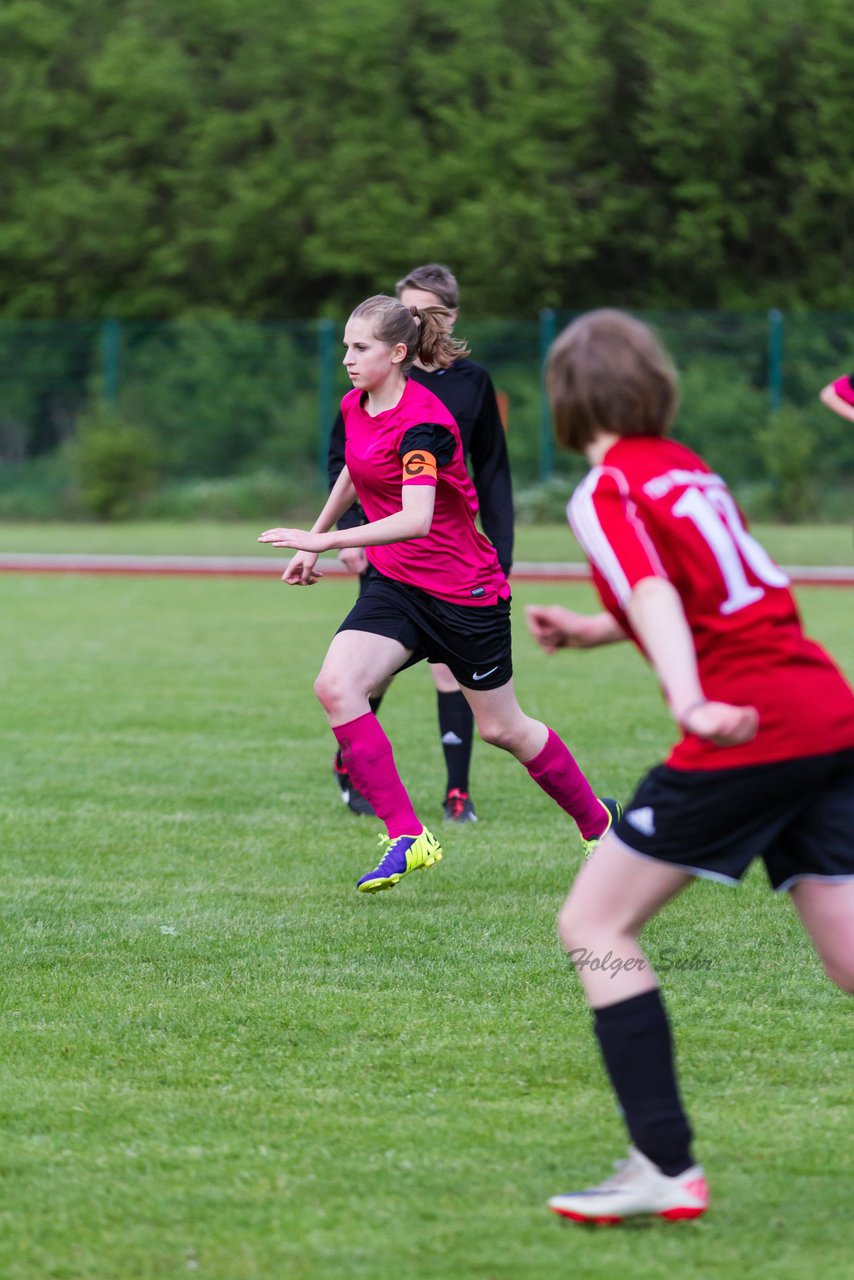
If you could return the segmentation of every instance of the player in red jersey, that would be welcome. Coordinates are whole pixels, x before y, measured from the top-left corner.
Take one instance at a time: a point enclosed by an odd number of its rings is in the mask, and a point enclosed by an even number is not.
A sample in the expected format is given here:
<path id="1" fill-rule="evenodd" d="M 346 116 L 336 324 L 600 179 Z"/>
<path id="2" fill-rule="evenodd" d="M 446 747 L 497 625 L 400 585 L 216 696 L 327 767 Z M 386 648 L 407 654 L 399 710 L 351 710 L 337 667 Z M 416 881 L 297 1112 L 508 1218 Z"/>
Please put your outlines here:
<path id="1" fill-rule="evenodd" d="M 311 532 L 277 527 L 263 533 L 259 541 L 298 549 L 282 578 L 291 585 L 311 585 L 322 575 L 316 564 L 320 551 L 365 546 L 372 578 L 332 641 L 314 687 L 343 753 L 345 767 L 386 827 L 388 848 L 378 865 L 356 883 L 363 893 L 392 888 L 407 872 L 432 865 L 443 856 L 438 840 L 420 822 L 396 770 L 391 745 L 369 703 L 369 695 L 395 672 L 423 658 L 447 664 L 471 705 L 480 736 L 515 755 L 534 779 L 576 821 L 584 842 L 594 844 L 609 827 L 618 806 L 598 800 L 563 741 L 550 729 L 521 711 L 513 687 L 510 633 L 510 589 L 492 545 L 476 527 L 477 498 L 464 462 L 459 429 L 448 408 L 428 389 L 405 375 L 416 355 L 427 365 L 447 366 L 466 349 L 450 336 L 450 316 L 445 308 L 409 308 L 396 299 L 378 295 L 357 306 L 346 325 L 344 364 L 354 385 L 342 402 L 346 436 L 346 464 Z M 342 532 L 331 527 L 358 496 L 368 523 Z"/>
<path id="2" fill-rule="evenodd" d="M 854 423 L 854 375 L 850 375 L 839 378 L 825 386 L 820 393 L 820 399 L 825 405 L 840 416 Z"/>
<path id="3" fill-rule="evenodd" d="M 785 575 L 750 534 L 723 480 L 689 449 L 664 437 L 676 410 L 676 375 L 648 327 L 622 312 L 607 310 L 585 314 L 558 337 L 549 355 L 547 381 L 558 441 L 588 458 L 591 470 L 570 501 L 570 523 L 590 561 L 604 611 L 590 617 L 555 606 L 531 606 L 529 628 L 546 651 L 632 639 L 651 663 L 682 736 L 665 763 L 651 771 L 576 879 L 559 917 L 559 933 L 576 966 L 595 1018 L 594 1029 L 632 1140 L 629 1158 L 601 1187 L 552 1198 L 550 1208 L 575 1221 L 616 1222 L 640 1213 L 686 1219 L 704 1213 L 709 1201 L 705 1176 L 691 1154 L 692 1133 L 678 1092 L 668 1021 L 656 977 L 638 944 L 638 933 L 654 913 L 698 876 L 735 884 L 755 857 L 763 858 L 773 888 L 788 891 L 829 975 L 843 989 L 854 992 L 854 694 L 828 655 L 805 635 Z"/>

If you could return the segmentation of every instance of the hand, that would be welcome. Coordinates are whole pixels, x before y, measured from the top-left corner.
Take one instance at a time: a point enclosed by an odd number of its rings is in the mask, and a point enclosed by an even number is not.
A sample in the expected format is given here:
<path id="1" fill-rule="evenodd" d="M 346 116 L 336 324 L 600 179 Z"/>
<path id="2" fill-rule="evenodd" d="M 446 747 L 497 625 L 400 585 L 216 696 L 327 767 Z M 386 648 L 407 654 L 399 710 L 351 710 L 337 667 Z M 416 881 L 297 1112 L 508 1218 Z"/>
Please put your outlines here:
<path id="1" fill-rule="evenodd" d="M 752 740 L 758 731 L 759 717 L 757 710 L 749 706 L 737 706 L 721 702 L 702 701 L 692 705 L 677 718 L 684 731 L 720 746 L 737 746 Z"/>
<path id="2" fill-rule="evenodd" d="M 589 648 L 623 636 L 621 630 L 619 636 L 610 634 L 615 629 L 619 630 L 618 625 L 607 612 L 590 615 L 580 613 L 555 605 L 546 606 L 530 605 L 525 608 L 527 624 L 534 639 L 547 653 L 553 653 L 560 648 Z"/>
<path id="3" fill-rule="evenodd" d="M 530 632 L 536 642 L 548 653 L 553 653 L 559 648 L 565 646 L 566 642 L 565 633 L 558 620 L 558 606 L 549 606 L 527 605 L 525 609 L 526 621 Z"/>
<path id="4" fill-rule="evenodd" d="M 281 579 L 290 585 L 313 585 L 323 576 L 322 572 L 316 569 L 317 556 L 313 553 L 298 552 L 290 561 Z"/>
<path id="5" fill-rule="evenodd" d="M 290 528 L 276 528 L 265 531 L 257 540 L 277 547 L 293 548 L 297 550 L 316 554 L 329 549 L 329 535 Z"/>
<path id="6" fill-rule="evenodd" d="M 339 552 L 338 557 L 349 573 L 356 575 L 361 575 L 365 570 L 367 566 L 367 559 L 364 547 L 353 547 L 351 548 L 342 548 Z"/>

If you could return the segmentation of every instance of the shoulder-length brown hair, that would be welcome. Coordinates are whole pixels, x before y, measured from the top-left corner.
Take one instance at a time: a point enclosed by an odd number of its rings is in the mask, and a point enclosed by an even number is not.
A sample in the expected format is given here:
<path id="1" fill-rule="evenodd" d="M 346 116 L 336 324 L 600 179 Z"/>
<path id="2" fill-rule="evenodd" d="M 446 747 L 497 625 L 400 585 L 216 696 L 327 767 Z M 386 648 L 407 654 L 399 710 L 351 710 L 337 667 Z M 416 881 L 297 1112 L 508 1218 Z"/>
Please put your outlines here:
<path id="1" fill-rule="evenodd" d="M 627 313 L 614 309 L 602 309 L 585 313 L 569 325 L 552 344 L 547 358 L 546 383 L 556 441 L 567 449 L 581 453 L 600 430 L 622 436 L 666 434 L 678 408 L 678 378 L 673 362 L 648 325 Z"/>

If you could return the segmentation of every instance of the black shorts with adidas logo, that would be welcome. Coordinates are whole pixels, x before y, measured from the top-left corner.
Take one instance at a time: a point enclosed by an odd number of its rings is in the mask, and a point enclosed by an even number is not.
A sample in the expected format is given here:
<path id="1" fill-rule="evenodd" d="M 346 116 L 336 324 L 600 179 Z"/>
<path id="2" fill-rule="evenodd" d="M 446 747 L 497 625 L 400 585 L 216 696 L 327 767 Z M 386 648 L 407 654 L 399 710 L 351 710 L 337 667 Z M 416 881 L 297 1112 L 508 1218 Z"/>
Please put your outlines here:
<path id="1" fill-rule="evenodd" d="M 680 867 L 687 873 L 736 885 L 754 859 L 762 857 L 773 889 L 786 891 L 801 879 L 854 880 L 854 748 L 830 754 L 723 770 L 685 772 L 662 765 L 653 769 L 641 782 L 613 830 L 622 843 L 639 854 Z"/>

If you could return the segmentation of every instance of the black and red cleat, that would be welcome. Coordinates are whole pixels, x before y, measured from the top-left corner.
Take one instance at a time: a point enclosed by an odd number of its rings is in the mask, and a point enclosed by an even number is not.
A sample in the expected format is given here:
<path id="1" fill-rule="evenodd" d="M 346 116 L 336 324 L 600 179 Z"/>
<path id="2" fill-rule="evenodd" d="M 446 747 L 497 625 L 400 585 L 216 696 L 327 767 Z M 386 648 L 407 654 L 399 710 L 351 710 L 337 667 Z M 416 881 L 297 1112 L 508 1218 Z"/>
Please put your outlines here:
<path id="1" fill-rule="evenodd" d="M 468 793 L 462 791 L 457 788 L 453 788 L 448 791 L 444 803 L 444 818 L 445 822 L 463 823 L 474 822 L 478 820 L 472 801 Z"/>
<path id="2" fill-rule="evenodd" d="M 354 785 L 345 767 L 341 764 L 336 756 L 333 765 L 334 776 L 339 786 L 342 800 L 355 815 L 362 816 L 374 816 L 374 811 L 369 801 Z"/>

